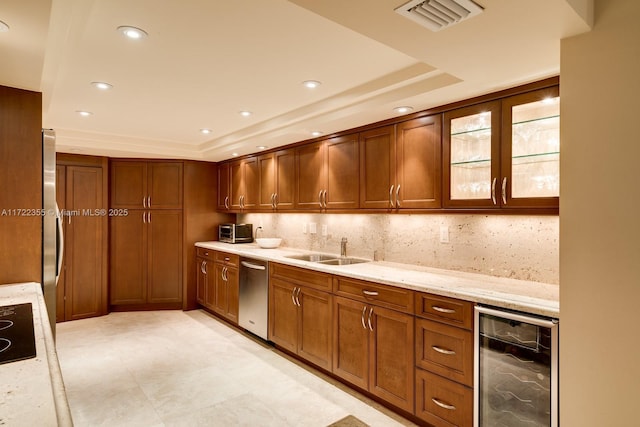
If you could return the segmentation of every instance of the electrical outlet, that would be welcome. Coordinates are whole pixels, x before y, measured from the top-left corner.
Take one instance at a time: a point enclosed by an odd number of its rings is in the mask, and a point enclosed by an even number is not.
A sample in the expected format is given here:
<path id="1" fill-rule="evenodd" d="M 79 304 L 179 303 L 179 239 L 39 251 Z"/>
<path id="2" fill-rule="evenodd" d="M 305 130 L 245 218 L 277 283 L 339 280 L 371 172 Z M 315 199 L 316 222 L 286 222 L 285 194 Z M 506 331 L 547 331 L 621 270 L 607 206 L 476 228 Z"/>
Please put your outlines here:
<path id="1" fill-rule="evenodd" d="M 449 243 L 449 230 L 448 226 L 440 226 L 440 242 L 443 243 Z"/>
<path id="2" fill-rule="evenodd" d="M 309 233 L 312 234 L 316 234 L 317 232 L 317 224 L 315 223 L 309 223 Z"/>
<path id="3" fill-rule="evenodd" d="M 326 224 L 322 224 L 324 225 L 321 225 L 321 232 L 322 236 L 326 237 L 328 234 L 328 226 Z"/>
<path id="4" fill-rule="evenodd" d="M 303 223 L 302 226 L 302 230 L 303 234 L 307 234 L 307 223 Z"/>

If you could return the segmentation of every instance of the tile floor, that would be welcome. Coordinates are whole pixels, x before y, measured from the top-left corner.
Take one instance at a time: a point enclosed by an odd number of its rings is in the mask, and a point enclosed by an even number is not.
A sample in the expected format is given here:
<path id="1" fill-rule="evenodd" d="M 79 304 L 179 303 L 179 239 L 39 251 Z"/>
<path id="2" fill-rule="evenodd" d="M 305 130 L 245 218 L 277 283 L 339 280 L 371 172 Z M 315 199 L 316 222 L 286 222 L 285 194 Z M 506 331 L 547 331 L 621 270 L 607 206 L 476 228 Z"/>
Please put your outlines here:
<path id="1" fill-rule="evenodd" d="M 413 424 L 366 398 L 312 369 L 307 368 L 253 337 L 240 333 L 202 310 L 111 313 L 107 316 L 57 324 L 57 350 L 75 426 L 326 426 L 348 415 L 353 415 L 371 426 L 407 426 Z"/>

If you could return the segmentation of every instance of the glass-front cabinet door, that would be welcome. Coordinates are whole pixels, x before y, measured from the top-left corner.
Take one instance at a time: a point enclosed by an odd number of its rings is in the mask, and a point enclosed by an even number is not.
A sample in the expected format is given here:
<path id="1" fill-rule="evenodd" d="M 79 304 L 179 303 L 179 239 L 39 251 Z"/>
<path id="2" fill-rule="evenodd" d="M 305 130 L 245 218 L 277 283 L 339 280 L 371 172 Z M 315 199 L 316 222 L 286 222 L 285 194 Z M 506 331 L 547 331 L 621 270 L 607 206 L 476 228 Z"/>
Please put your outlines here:
<path id="1" fill-rule="evenodd" d="M 444 138 L 443 153 L 445 167 L 444 186 L 444 201 L 445 207 L 465 206 L 474 207 L 498 207 L 500 195 L 497 193 L 498 177 L 500 173 L 500 136 L 499 129 L 501 117 L 499 101 L 493 101 L 459 109 L 448 112 L 444 114 L 443 134 Z"/>
<path id="2" fill-rule="evenodd" d="M 558 86 L 511 97 L 502 101 L 502 171 L 503 175 L 501 184 L 502 203 L 504 207 L 557 207 L 559 202 L 560 168 L 560 104 Z"/>

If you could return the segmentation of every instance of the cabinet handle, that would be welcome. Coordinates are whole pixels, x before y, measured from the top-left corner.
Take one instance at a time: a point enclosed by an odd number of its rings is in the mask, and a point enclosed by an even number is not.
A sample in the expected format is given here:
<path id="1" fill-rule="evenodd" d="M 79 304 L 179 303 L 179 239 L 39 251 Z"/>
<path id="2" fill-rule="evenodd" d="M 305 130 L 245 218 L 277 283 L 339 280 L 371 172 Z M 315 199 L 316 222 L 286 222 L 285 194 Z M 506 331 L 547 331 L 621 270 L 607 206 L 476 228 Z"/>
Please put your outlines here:
<path id="1" fill-rule="evenodd" d="M 143 208 L 147 208 L 146 203 L 146 197 L 143 197 Z"/>
<path id="2" fill-rule="evenodd" d="M 277 208 L 278 202 L 278 194 L 276 193 L 274 193 L 274 208 L 278 209 Z"/>
<path id="3" fill-rule="evenodd" d="M 223 267 L 221 272 L 221 276 L 224 281 L 228 280 L 227 279 L 225 274 L 226 272 L 226 267 Z"/>
<path id="4" fill-rule="evenodd" d="M 272 193 L 270 198 L 271 202 L 271 208 L 274 209 L 275 207 L 275 200 L 274 202 L 275 197 L 275 193 Z"/>
<path id="5" fill-rule="evenodd" d="M 143 212 L 143 218 L 142 216 L 143 222 L 143 224 L 146 224 L 146 212 Z"/>
<path id="6" fill-rule="evenodd" d="M 367 327 L 365 323 L 365 315 L 367 308 L 367 306 L 364 306 L 363 309 L 361 317 L 361 321 L 362 325 L 365 330 L 367 329 Z"/>
<path id="7" fill-rule="evenodd" d="M 502 183 L 502 200 L 504 205 L 508 204 L 507 203 L 506 188 L 507 190 L 507 177 L 504 177 Z"/>
<path id="8" fill-rule="evenodd" d="M 446 355 L 455 355 L 456 353 L 456 352 L 452 350 L 448 350 L 437 346 L 432 346 L 432 349 L 439 353 Z"/>
<path id="9" fill-rule="evenodd" d="M 206 271 L 206 261 L 203 260 L 201 263 L 201 267 L 200 269 L 203 274 L 207 274 Z"/>
<path id="10" fill-rule="evenodd" d="M 444 308 L 437 306 L 432 306 L 432 308 L 433 310 L 438 312 L 447 314 L 451 314 L 456 312 L 456 310 L 445 308 Z"/>
<path id="11" fill-rule="evenodd" d="M 437 405 L 442 408 L 444 409 L 451 410 L 456 410 L 456 407 L 452 405 L 447 404 L 435 398 L 430 399 Z"/>
<path id="12" fill-rule="evenodd" d="M 150 225 L 152 221 L 151 220 L 151 212 L 148 212 L 147 215 L 147 221 Z"/>
<path id="13" fill-rule="evenodd" d="M 297 287 L 294 287 L 292 291 L 291 297 L 292 301 L 292 302 L 296 307 L 297 305 L 297 304 L 295 300 L 295 293 L 297 289 Z"/>
<path id="14" fill-rule="evenodd" d="M 319 203 L 319 204 L 321 208 L 323 207 L 322 198 L 323 190 L 320 190 L 318 195 Z"/>
<path id="15" fill-rule="evenodd" d="M 400 188 L 401 187 L 399 183 L 396 189 L 395 199 L 396 201 L 396 207 L 399 208 L 401 207 L 399 196 Z"/>
<path id="16" fill-rule="evenodd" d="M 376 291 L 374 291 L 362 290 L 362 293 L 366 296 L 377 296 L 380 294 Z"/>
<path id="17" fill-rule="evenodd" d="M 373 329 L 371 321 L 372 316 L 373 312 L 373 307 L 371 307 L 369 313 L 367 322 L 370 330 L 373 331 Z"/>
<path id="18" fill-rule="evenodd" d="M 391 208 L 394 208 L 393 195 L 394 186 L 393 184 L 390 188 L 389 193 L 389 200 Z"/>
<path id="19" fill-rule="evenodd" d="M 149 195 L 147 198 L 147 207 L 150 208 L 151 208 L 151 199 Z"/>
<path id="20" fill-rule="evenodd" d="M 323 190 L 323 207 L 326 208 L 327 206 L 327 190 Z"/>
<path id="21" fill-rule="evenodd" d="M 491 198 L 494 205 L 498 204 L 497 203 L 496 198 L 496 187 L 497 179 L 495 176 L 492 181 L 491 192 Z"/>
<path id="22" fill-rule="evenodd" d="M 229 198 L 230 197 L 226 196 L 224 202 L 225 209 L 229 209 Z"/>

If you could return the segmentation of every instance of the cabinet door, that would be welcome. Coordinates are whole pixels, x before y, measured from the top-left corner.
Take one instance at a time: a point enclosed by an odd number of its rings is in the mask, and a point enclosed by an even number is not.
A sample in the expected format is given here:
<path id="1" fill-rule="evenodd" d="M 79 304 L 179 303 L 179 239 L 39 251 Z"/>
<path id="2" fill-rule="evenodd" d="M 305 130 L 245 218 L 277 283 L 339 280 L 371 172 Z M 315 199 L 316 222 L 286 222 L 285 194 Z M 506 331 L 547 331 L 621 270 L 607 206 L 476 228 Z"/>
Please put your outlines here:
<path id="1" fill-rule="evenodd" d="M 150 162 L 148 165 L 147 207 L 155 209 L 182 209 L 183 201 L 183 166 L 182 162 Z"/>
<path id="2" fill-rule="evenodd" d="M 295 288 L 294 285 L 282 280 L 271 278 L 269 282 L 269 339 L 280 346 L 293 353 L 296 353 L 298 345 L 298 308 L 295 303 L 294 292 Z"/>
<path id="3" fill-rule="evenodd" d="M 56 291 L 56 322 L 60 322 L 65 321 L 65 298 L 66 276 L 65 272 L 66 268 L 66 256 L 63 256 L 62 266 L 59 275 Z M 56 201 L 59 209 L 63 212 L 66 208 L 66 167 L 57 164 L 56 169 Z M 64 217 L 59 220 L 62 221 L 63 233 L 65 237 L 64 245 L 67 246 L 66 237 L 67 233 L 66 228 L 67 227 L 65 218 Z"/>
<path id="4" fill-rule="evenodd" d="M 229 201 L 230 199 L 230 209 L 235 210 L 241 210 L 241 199 L 243 191 L 242 184 L 243 174 L 242 161 L 235 161 L 230 164 L 230 175 L 231 179 Z"/>
<path id="5" fill-rule="evenodd" d="M 416 369 L 416 400 L 415 415 L 435 427 L 449 427 L 453 426 L 468 427 L 473 426 L 473 389 L 454 382 L 421 369 Z"/>
<path id="6" fill-rule="evenodd" d="M 296 184 L 295 161 L 295 149 L 289 149 L 276 152 L 275 155 L 275 178 L 276 182 L 275 199 L 276 209 L 283 210 L 293 209 L 294 205 Z"/>
<path id="7" fill-rule="evenodd" d="M 226 267 L 225 275 L 226 297 L 225 311 L 224 316 L 230 321 L 237 324 L 238 320 L 239 300 L 239 274 L 238 269 Z"/>
<path id="8" fill-rule="evenodd" d="M 395 158 L 395 126 L 387 126 L 360 133 L 360 207 L 372 209 L 388 209 L 392 207 L 392 192 L 395 188 L 396 163 Z"/>
<path id="9" fill-rule="evenodd" d="M 358 387 L 367 390 L 369 386 L 369 331 L 367 327 L 366 318 L 368 307 L 361 303 L 348 299 L 334 296 L 333 338 L 334 342 L 333 351 L 333 373 Z"/>
<path id="10" fill-rule="evenodd" d="M 275 201 L 274 200 L 276 189 L 276 161 L 274 153 L 259 156 L 257 161 L 258 163 L 259 180 L 258 191 L 258 199 L 257 208 L 261 210 L 273 210 Z"/>
<path id="11" fill-rule="evenodd" d="M 441 208 L 441 114 L 420 118 L 401 123 L 397 125 L 396 139 L 397 143 L 396 157 L 397 165 L 395 199 L 397 208 Z"/>
<path id="12" fill-rule="evenodd" d="M 326 180 L 325 159 L 324 161 L 325 146 L 323 142 L 318 142 L 299 147 L 296 151 L 296 172 L 297 176 L 296 209 L 322 209 L 322 192 L 327 189 L 325 187 Z"/>
<path id="13" fill-rule="evenodd" d="M 221 276 L 220 272 L 216 268 L 216 263 L 206 259 L 204 269 L 206 273 L 205 296 L 205 307 L 215 311 L 216 299 L 216 292 L 218 284 L 219 278 Z"/>
<path id="14" fill-rule="evenodd" d="M 318 366 L 330 371 L 332 363 L 332 350 L 333 346 L 332 337 L 332 328 L 331 324 L 333 307 L 331 294 L 302 287 L 296 299 L 300 302 L 299 313 L 299 326 L 298 355 Z"/>
<path id="15" fill-rule="evenodd" d="M 139 210 L 130 210 L 128 216 L 110 217 L 110 301 L 112 305 L 127 304 L 144 304 L 147 300 L 147 277 L 146 273 L 147 255 L 147 228 L 145 223 L 147 211 Z"/>
<path id="16" fill-rule="evenodd" d="M 252 210 L 256 209 L 258 204 L 259 184 L 259 171 L 257 157 L 252 157 L 244 160 L 243 159 L 242 188 L 243 197 L 242 204 L 242 209 L 247 210 Z"/>
<path id="17" fill-rule="evenodd" d="M 559 207 L 560 165 L 559 161 L 560 151 L 560 121 L 559 90 L 557 86 L 507 98 L 502 101 L 502 174 L 500 184 L 502 206 L 509 208 L 538 207 Z"/>
<path id="18" fill-rule="evenodd" d="M 148 303 L 170 303 L 182 301 L 182 211 L 170 210 L 153 210 L 148 212 L 147 220 L 148 236 Z"/>
<path id="19" fill-rule="evenodd" d="M 459 109 L 445 113 L 443 121 L 444 206 L 449 207 L 478 207 L 482 208 L 499 207 L 500 203 L 500 185 L 498 181 L 500 176 L 500 101 L 494 101 Z"/>
<path id="20" fill-rule="evenodd" d="M 414 355 L 415 349 L 414 342 L 414 316 L 378 307 L 373 307 L 372 326 L 372 339 L 370 343 L 370 382 L 369 391 L 398 407 L 412 413 L 414 406 Z"/>
<path id="21" fill-rule="evenodd" d="M 199 305 L 205 306 L 206 304 L 207 272 L 206 259 L 201 257 L 196 257 L 196 272 L 197 276 L 196 281 L 197 285 L 196 290 L 196 300 Z"/>
<path id="22" fill-rule="evenodd" d="M 222 163 L 218 165 L 218 181 L 217 210 L 222 211 L 230 209 L 231 198 L 230 194 L 231 190 L 231 163 L 227 162 L 228 163 Z"/>
<path id="23" fill-rule="evenodd" d="M 102 315 L 102 293 L 103 257 L 102 253 L 104 217 L 97 211 L 103 207 L 103 200 L 102 167 L 68 166 L 66 173 L 66 208 L 73 211 L 80 211 L 79 215 L 70 216 L 66 229 L 66 241 L 65 314 L 66 321 Z"/>
<path id="24" fill-rule="evenodd" d="M 326 208 L 333 209 L 355 209 L 359 207 L 359 150 L 358 135 L 354 134 L 330 139 L 326 142 L 326 167 L 327 171 L 326 198 Z"/>
<path id="25" fill-rule="evenodd" d="M 214 272 L 213 277 L 209 278 L 214 282 L 212 287 L 213 293 L 211 301 L 212 305 L 211 308 L 220 315 L 225 316 L 227 311 L 228 292 L 227 285 L 225 278 L 225 273 L 227 269 L 222 263 L 214 263 Z"/>
<path id="26" fill-rule="evenodd" d="M 146 208 L 146 199 L 148 195 L 146 186 L 147 178 L 147 170 L 145 162 L 118 161 L 111 161 L 111 180 L 110 191 L 111 195 L 110 206 L 114 208 L 139 209 Z"/>

